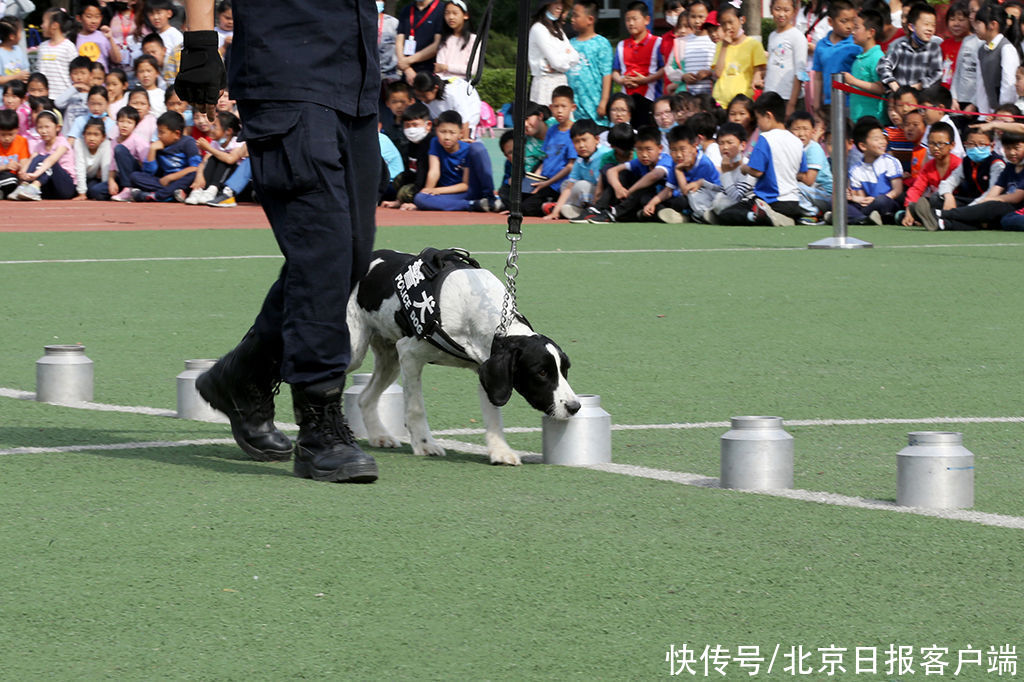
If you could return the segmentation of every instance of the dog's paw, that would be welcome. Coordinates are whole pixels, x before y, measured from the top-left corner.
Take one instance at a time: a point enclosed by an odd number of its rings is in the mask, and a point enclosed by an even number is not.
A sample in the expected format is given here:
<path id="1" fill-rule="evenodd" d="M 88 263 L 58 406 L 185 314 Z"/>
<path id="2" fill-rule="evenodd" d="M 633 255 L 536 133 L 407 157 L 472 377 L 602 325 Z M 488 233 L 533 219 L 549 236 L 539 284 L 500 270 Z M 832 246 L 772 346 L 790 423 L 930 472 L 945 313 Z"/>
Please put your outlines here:
<path id="1" fill-rule="evenodd" d="M 520 457 L 511 449 L 506 446 L 500 447 L 492 448 L 489 453 L 491 464 L 498 465 L 503 465 L 518 466 L 522 463 Z"/>
<path id="2" fill-rule="evenodd" d="M 414 455 L 427 456 L 445 456 L 446 452 L 444 448 L 431 438 L 412 443 Z"/>
<path id="3" fill-rule="evenodd" d="M 396 438 L 386 433 L 384 434 L 368 436 L 368 443 L 370 447 L 379 448 L 397 448 L 401 447 L 401 442 Z"/>

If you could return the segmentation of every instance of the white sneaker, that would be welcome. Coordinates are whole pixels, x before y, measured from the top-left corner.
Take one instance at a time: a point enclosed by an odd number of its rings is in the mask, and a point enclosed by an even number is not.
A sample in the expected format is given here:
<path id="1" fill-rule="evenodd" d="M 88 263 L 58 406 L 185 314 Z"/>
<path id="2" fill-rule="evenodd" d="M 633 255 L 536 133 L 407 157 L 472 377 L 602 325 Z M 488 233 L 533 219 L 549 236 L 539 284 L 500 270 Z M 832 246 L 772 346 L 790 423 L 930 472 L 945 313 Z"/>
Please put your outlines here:
<path id="1" fill-rule="evenodd" d="M 132 188 L 126 187 L 116 194 L 111 197 L 111 200 L 117 202 L 133 202 L 132 192 Z"/>
<path id="2" fill-rule="evenodd" d="M 561 210 L 561 217 L 571 220 L 578 219 L 583 213 L 583 209 L 574 205 L 568 204 L 564 204 Z"/>
<path id="3" fill-rule="evenodd" d="M 795 225 L 794 219 L 789 217 L 774 210 L 771 207 L 767 202 L 761 199 L 756 199 L 755 202 L 760 210 L 769 218 L 774 226 L 791 226 Z"/>
<path id="4" fill-rule="evenodd" d="M 183 202 L 188 205 L 196 205 L 200 203 L 199 199 L 204 191 L 200 189 L 193 189 L 188 195 Z"/>
<path id="5" fill-rule="evenodd" d="M 6 198 L 8 200 L 18 200 L 25 187 L 29 186 L 25 183 L 22 183 L 15 188 Z"/>
<path id="6" fill-rule="evenodd" d="M 28 201 L 39 201 L 42 199 L 41 194 L 41 189 L 34 185 L 29 184 L 25 185 L 18 197 L 19 200 Z"/>
<path id="7" fill-rule="evenodd" d="M 656 214 L 658 219 L 667 224 L 679 224 L 683 222 L 683 215 L 678 211 L 668 207 L 659 209 Z"/>

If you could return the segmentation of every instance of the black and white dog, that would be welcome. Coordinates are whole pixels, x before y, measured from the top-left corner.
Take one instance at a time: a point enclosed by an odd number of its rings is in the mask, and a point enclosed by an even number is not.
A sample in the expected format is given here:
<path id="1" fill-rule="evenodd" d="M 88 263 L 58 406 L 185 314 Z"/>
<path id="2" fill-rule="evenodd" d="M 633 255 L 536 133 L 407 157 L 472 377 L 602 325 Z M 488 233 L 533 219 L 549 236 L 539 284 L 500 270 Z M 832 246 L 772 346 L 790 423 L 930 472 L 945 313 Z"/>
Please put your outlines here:
<path id="1" fill-rule="evenodd" d="M 371 447 L 400 447 L 399 440 L 387 432 L 379 416 L 378 401 L 382 393 L 401 373 L 407 426 L 414 455 L 445 455 L 444 449 L 432 438 L 426 418 L 421 377 L 425 363 L 475 369 L 480 379 L 480 400 L 486 432 L 486 442 L 491 464 L 520 465 L 520 459 L 504 439 L 500 407 L 508 401 L 514 388 L 536 409 L 555 419 L 568 419 L 580 409 L 579 400 L 567 381 L 569 359 L 553 340 L 534 332 L 525 319 L 517 315 L 503 337 L 495 334 L 501 318 L 505 288 L 496 276 L 479 266 L 464 251 L 428 249 L 418 255 L 383 250 L 375 252 L 367 273 L 351 293 L 347 311 L 352 351 L 350 371 L 361 364 L 369 347 L 374 353 L 374 375 L 359 396 L 359 405 Z"/>

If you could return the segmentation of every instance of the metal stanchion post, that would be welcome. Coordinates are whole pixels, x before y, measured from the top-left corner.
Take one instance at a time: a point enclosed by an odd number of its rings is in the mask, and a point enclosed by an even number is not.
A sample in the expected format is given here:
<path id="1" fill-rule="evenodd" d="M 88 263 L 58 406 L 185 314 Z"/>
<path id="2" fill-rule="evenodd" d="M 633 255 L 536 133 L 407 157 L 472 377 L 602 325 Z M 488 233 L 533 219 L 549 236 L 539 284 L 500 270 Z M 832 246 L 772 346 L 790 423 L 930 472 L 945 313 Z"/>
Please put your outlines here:
<path id="1" fill-rule="evenodd" d="M 833 87 L 831 101 L 831 162 L 833 178 L 832 221 L 834 228 L 833 236 L 810 243 L 807 248 L 818 249 L 839 249 L 872 248 L 873 244 L 847 235 L 847 199 L 848 175 L 846 165 L 846 93 Z M 844 82 L 842 74 L 833 74 L 833 84 Z"/>

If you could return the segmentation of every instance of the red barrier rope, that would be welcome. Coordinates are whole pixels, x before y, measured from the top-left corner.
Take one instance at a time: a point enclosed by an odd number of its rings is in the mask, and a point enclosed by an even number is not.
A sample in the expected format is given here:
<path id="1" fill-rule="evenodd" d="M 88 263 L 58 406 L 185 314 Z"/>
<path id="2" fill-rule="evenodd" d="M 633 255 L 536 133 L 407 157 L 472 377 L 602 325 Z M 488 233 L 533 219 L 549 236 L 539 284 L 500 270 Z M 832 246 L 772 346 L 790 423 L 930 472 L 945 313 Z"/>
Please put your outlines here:
<path id="1" fill-rule="evenodd" d="M 975 112 L 942 108 L 920 104 L 914 108 L 921 109 L 925 109 L 960 115 L 979 116 L 1002 116 L 1024 120 L 1024 115 L 1014 115 L 1006 113 L 995 113 Z M 886 100 L 886 97 L 875 94 L 844 83 L 833 81 L 832 86 L 833 90 L 840 90 L 849 93 L 880 100 Z"/>

